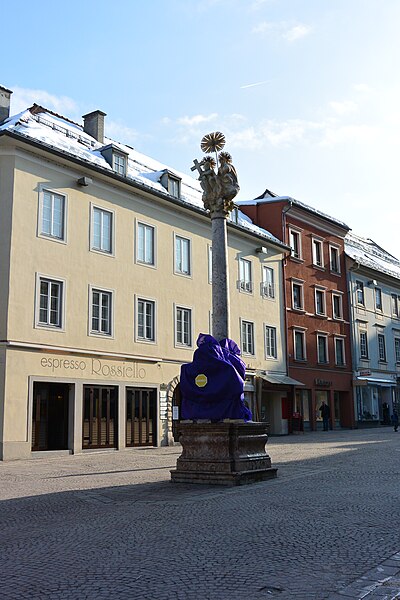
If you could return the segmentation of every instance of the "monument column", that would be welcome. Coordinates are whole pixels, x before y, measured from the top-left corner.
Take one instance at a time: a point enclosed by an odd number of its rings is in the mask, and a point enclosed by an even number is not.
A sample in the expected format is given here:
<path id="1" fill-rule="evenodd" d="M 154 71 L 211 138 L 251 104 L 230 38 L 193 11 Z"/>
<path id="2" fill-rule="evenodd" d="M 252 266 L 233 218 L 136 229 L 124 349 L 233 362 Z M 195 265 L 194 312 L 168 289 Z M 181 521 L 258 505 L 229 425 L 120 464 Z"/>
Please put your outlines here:
<path id="1" fill-rule="evenodd" d="M 219 341 L 225 338 L 230 338 L 230 321 L 229 298 L 229 278 L 227 248 L 227 216 L 220 212 L 211 213 L 212 237 L 212 335 Z"/>

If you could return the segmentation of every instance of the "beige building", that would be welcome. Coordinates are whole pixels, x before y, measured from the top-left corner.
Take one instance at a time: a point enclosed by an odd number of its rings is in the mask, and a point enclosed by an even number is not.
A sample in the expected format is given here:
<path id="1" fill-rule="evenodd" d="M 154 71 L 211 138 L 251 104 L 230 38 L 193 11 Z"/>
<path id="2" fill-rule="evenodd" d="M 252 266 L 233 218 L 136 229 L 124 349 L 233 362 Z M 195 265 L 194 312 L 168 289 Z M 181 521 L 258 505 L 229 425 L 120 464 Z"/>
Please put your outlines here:
<path id="1" fill-rule="evenodd" d="M 29 457 L 34 453 L 60 451 L 75 453 L 97 448 L 125 449 L 134 446 L 171 444 L 174 438 L 174 420 L 179 419 L 179 382 L 180 364 L 191 361 L 199 332 L 210 333 L 211 282 L 210 277 L 211 223 L 202 205 L 198 181 L 171 170 L 128 147 L 104 138 L 104 113 L 97 111 L 85 116 L 82 127 L 37 105 L 9 119 L 10 91 L 0 87 L 0 105 L 3 121 L 0 125 L 0 457 L 4 460 Z M 282 284 L 281 263 L 286 247 L 266 231 L 254 226 L 248 218 L 235 210 L 228 228 L 231 305 L 231 336 L 240 344 L 247 366 L 246 397 L 258 419 L 269 415 L 256 393 L 258 375 L 286 376 L 284 316 L 280 299 Z"/>

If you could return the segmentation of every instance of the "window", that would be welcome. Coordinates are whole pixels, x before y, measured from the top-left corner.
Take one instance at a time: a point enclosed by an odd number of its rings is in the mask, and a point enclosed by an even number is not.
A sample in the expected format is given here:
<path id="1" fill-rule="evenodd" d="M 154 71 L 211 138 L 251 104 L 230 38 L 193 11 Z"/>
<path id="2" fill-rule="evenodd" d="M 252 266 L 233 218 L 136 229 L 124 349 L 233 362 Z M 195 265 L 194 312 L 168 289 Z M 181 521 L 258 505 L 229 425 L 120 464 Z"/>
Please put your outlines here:
<path id="1" fill-rule="evenodd" d="M 175 236 L 175 273 L 186 275 L 190 276 L 191 272 L 191 259 L 190 240 L 179 236 Z"/>
<path id="2" fill-rule="evenodd" d="M 379 361 L 382 362 L 386 362 L 386 355 L 385 338 L 384 334 L 379 334 L 378 332 L 377 336 L 378 340 L 378 349 Z"/>
<path id="3" fill-rule="evenodd" d="M 254 326 L 253 322 L 246 321 L 242 320 L 241 325 L 241 333 L 242 351 L 244 354 L 255 355 L 254 346 Z"/>
<path id="4" fill-rule="evenodd" d="M 392 294 L 391 297 L 391 304 L 392 316 L 399 317 L 399 306 L 398 297 L 396 294 Z"/>
<path id="5" fill-rule="evenodd" d="M 91 289 L 91 333 L 106 335 L 111 335 L 112 331 L 111 325 L 112 319 L 111 320 L 112 311 L 112 293 L 108 291 L 104 291 L 96 289 Z"/>
<path id="6" fill-rule="evenodd" d="M 292 305 L 293 309 L 299 310 L 303 310 L 303 284 L 292 282 Z"/>
<path id="7" fill-rule="evenodd" d="M 168 179 L 168 193 L 172 195 L 173 197 L 178 198 L 180 197 L 180 180 L 169 176 Z"/>
<path id="8" fill-rule="evenodd" d="M 177 306 L 175 315 L 176 327 L 176 345 L 190 347 L 192 346 L 192 313 L 191 309 L 181 307 Z"/>
<path id="9" fill-rule="evenodd" d="M 107 253 L 112 253 L 112 240 L 113 214 L 110 212 L 97 207 L 93 207 L 92 216 L 92 249 Z"/>
<path id="10" fill-rule="evenodd" d="M 381 311 L 383 310 L 382 305 L 382 292 L 380 288 L 375 288 L 375 306 L 376 310 Z"/>
<path id="11" fill-rule="evenodd" d="M 113 169 L 117 174 L 125 176 L 126 174 L 126 166 L 127 162 L 126 160 L 126 156 L 113 152 L 112 158 L 113 162 Z"/>
<path id="12" fill-rule="evenodd" d="M 181 179 L 166 169 L 162 173 L 160 181 L 164 188 L 167 190 L 170 195 L 176 198 L 180 198 Z"/>
<path id="13" fill-rule="evenodd" d="M 289 244 L 291 248 L 291 253 L 294 258 L 302 259 L 301 258 L 301 239 L 300 232 L 296 231 L 292 229 L 289 229 Z"/>
<path id="14" fill-rule="evenodd" d="M 316 289 L 315 292 L 315 310 L 316 314 L 320 315 L 324 315 L 326 314 L 325 301 L 325 290 Z"/>
<path id="15" fill-rule="evenodd" d="M 356 303 L 364 306 L 365 302 L 364 301 L 364 287 L 362 282 L 360 281 L 356 281 Z"/>
<path id="16" fill-rule="evenodd" d="M 335 246 L 331 246 L 329 247 L 330 255 L 330 269 L 332 273 L 340 274 L 340 261 L 339 248 L 333 247 Z"/>
<path id="17" fill-rule="evenodd" d="M 138 223 L 137 228 L 137 261 L 144 264 L 149 265 L 154 265 L 155 263 L 154 255 L 155 255 L 154 249 L 155 245 L 155 232 L 154 227 L 142 223 Z"/>
<path id="18" fill-rule="evenodd" d="M 344 366 L 345 364 L 345 356 L 344 339 L 342 338 L 335 338 L 335 364 L 338 366 Z"/>
<path id="19" fill-rule="evenodd" d="M 46 236 L 60 240 L 65 240 L 65 211 L 66 201 L 65 196 L 45 190 L 41 193 L 40 222 L 40 234 Z"/>
<path id="20" fill-rule="evenodd" d="M 368 345 L 367 332 L 365 331 L 360 331 L 359 337 L 360 347 L 360 358 L 363 359 L 368 359 Z"/>
<path id="21" fill-rule="evenodd" d="M 265 346 L 266 358 L 272 358 L 277 359 L 277 344 L 276 329 L 275 327 L 265 326 Z"/>
<path id="22" fill-rule="evenodd" d="M 303 331 L 295 330 L 294 333 L 294 356 L 295 360 L 304 361 L 306 357 L 305 352 L 305 332 Z"/>
<path id="23" fill-rule="evenodd" d="M 139 298 L 137 301 L 137 339 L 141 341 L 149 341 L 151 342 L 155 341 L 155 305 L 154 301 L 147 300 Z"/>
<path id="24" fill-rule="evenodd" d="M 51 327 L 58 328 L 62 328 L 62 308 L 63 286 L 63 282 L 41 277 L 39 279 L 39 301 L 38 324 Z"/>
<path id="25" fill-rule="evenodd" d="M 313 263 L 314 265 L 319 267 L 323 267 L 323 245 L 322 241 L 315 239 L 312 240 L 312 245 Z"/>
<path id="26" fill-rule="evenodd" d="M 396 338 L 394 339 L 395 353 L 395 357 L 396 363 L 400 363 L 400 338 Z"/>
<path id="27" fill-rule="evenodd" d="M 317 357 L 318 363 L 328 363 L 328 359 L 327 336 L 325 335 L 317 334 Z"/>
<path id="28" fill-rule="evenodd" d="M 276 298 L 275 297 L 275 292 L 274 273 L 274 269 L 269 267 L 263 266 L 262 277 L 263 275 L 262 287 L 262 291 L 261 289 L 262 296 L 272 299 Z"/>
<path id="29" fill-rule="evenodd" d="M 239 258 L 239 290 L 247 292 L 252 292 L 253 288 L 252 283 L 252 268 L 251 261 L 243 258 Z"/>
<path id="30" fill-rule="evenodd" d="M 343 317 L 342 295 L 336 294 L 332 294 L 332 310 L 333 318 L 336 319 L 342 319 Z"/>

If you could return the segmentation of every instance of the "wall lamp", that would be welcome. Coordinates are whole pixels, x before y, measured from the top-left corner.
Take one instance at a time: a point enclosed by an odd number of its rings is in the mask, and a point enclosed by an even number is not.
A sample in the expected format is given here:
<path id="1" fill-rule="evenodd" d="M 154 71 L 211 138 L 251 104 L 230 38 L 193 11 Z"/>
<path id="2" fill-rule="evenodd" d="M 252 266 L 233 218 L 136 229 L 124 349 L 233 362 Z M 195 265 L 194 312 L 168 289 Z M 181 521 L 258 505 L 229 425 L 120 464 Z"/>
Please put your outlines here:
<path id="1" fill-rule="evenodd" d="M 372 285 L 377 286 L 378 283 L 377 280 L 373 279 L 374 280 L 370 280 L 366 283 L 368 283 L 368 285 Z"/>
<path id="2" fill-rule="evenodd" d="M 93 180 L 90 178 L 85 176 L 80 178 L 77 181 L 78 185 L 83 186 L 88 186 L 93 183 Z"/>
<path id="3" fill-rule="evenodd" d="M 256 253 L 263 254 L 267 255 L 268 253 L 268 251 L 266 247 L 261 246 L 261 247 L 256 248 Z"/>

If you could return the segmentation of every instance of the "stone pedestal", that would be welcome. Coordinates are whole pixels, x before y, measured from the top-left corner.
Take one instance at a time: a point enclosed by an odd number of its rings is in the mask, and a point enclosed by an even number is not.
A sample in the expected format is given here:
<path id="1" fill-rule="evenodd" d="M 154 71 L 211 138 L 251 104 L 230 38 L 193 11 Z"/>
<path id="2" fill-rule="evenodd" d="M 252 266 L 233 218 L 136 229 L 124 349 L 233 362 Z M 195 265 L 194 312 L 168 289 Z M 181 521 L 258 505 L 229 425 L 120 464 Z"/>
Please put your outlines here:
<path id="1" fill-rule="evenodd" d="M 179 483 L 214 484 L 218 485 L 233 486 L 253 483 L 276 477 L 278 469 L 271 467 L 271 460 L 265 449 L 268 437 L 266 424 L 260 423 L 228 422 L 224 421 L 219 423 L 183 423 L 179 425 L 182 454 L 177 460 L 177 469 L 171 471 L 171 482 Z"/>

